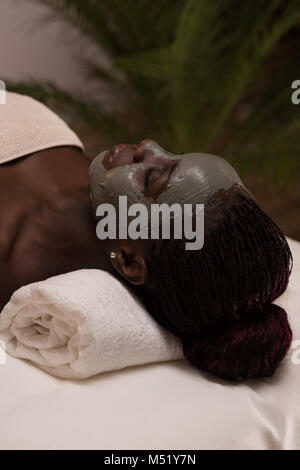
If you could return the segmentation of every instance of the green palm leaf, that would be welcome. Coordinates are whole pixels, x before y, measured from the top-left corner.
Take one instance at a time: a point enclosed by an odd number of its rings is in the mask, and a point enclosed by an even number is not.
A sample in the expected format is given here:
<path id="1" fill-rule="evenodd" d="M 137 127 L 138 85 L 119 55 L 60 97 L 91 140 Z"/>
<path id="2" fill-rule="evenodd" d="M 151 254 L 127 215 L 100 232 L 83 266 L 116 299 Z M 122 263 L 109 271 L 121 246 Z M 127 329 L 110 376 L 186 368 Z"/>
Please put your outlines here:
<path id="1" fill-rule="evenodd" d="M 83 96 L 59 89 L 53 85 L 32 83 L 14 87 L 53 105 L 67 109 L 93 125 L 104 127 L 115 141 L 138 140 L 144 137 L 156 138 L 173 152 L 205 151 L 221 154 L 233 162 L 244 175 L 255 166 L 263 177 L 272 168 L 277 181 L 281 180 L 292 171 L 299 159 L 300 108 L 291 103 L 291 83 L 300 77 L 300 5 L 299 0 L 254 0 L 242 2 L 237 0 L 86 0 L 30 0 L 48 6 L 50 18 L 59 18 L 75 27 L 81 35 L 90 39 L 99 52 L 105 52 L 110 59 L 110 68 L 82 56 L 82 66 L 88 80 L 92 80 L 119 102 L 121 107 L 108 115 L 99 101 L 90 96 Z"/>

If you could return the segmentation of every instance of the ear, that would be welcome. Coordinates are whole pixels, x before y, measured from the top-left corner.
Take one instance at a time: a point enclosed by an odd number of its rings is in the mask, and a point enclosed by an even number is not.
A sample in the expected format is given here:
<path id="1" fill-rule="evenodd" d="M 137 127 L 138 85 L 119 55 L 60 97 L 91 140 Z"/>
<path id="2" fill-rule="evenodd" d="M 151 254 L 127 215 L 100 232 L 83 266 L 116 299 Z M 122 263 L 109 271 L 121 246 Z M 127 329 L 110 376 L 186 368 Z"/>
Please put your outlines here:
<path id="1" fill-rule="evenodd" d="M 110 259 L 112 264 L 114 268 L 120 275 L 126 279 L 131 283 L 135 285 L 141 285 L 145 283 L 148 274 L 147 269 L 146 263 L 144 257 L 140 254 L 136 252 L 131 248 L 127 246 L 123 246 L 113 250 L 110 255 Z"/>

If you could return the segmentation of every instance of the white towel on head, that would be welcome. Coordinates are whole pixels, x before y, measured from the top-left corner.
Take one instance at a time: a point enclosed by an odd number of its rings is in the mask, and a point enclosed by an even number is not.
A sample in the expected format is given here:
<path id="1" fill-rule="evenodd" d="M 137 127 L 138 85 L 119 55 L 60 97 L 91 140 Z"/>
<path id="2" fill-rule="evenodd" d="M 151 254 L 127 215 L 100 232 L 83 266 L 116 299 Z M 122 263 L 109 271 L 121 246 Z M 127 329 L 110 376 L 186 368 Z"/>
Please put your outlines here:
<path id="1" fill-rule="evenodd" d="M 29 360 L 51 374 L 63 378 L 86 378 L 102 372 L 120 369 L 130 366 L 154 362 L 184 359 L 181 342 L 153 319 L 140 302 L 122 283 L 105 271 L 92 269 L 76 271 L 24 286 L 16 291 L 0 315 L 0 339 L 5 341 L 7 352 L 13 356 Z"/>
<path id="2" fill-rule="evenodd" d="M 39 151 L 58 146 L 75 146 L 83 149 L 83 144 L 77 136 L 68 126 L 65 122 L 43 104 L 27 96 L 10 92 L 6 92 L 6 100 L 5 104 L 0 104 L 0 164 Z"/>

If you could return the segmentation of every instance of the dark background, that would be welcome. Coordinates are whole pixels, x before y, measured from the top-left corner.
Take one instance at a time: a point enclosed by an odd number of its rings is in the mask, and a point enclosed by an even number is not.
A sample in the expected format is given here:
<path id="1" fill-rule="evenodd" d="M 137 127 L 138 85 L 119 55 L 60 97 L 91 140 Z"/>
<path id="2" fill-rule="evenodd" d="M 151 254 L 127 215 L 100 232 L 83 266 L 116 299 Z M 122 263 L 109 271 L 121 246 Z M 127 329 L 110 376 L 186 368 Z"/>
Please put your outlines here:
<path id="1" fill-rule="evenodd" d="M 83 140 L 90 157 L 118 142 L 132 143 L 151 137 L 174 153 L 197 151 L 217 154 L 229 160 L 235 167 L 264 210 L 270 214 L 288 236 L 300 240 L 300 190 L 299 186 L 300 108 L 292 103 L 292 82 L 300 79 L 300 0 L 215 0 L 84 0 L 26 0 L 22 2 L 7 0 L 0 5 L 0 78 L 6 81 L 9 89 L 29 94 L 46 103 L 67 120 Z"/>

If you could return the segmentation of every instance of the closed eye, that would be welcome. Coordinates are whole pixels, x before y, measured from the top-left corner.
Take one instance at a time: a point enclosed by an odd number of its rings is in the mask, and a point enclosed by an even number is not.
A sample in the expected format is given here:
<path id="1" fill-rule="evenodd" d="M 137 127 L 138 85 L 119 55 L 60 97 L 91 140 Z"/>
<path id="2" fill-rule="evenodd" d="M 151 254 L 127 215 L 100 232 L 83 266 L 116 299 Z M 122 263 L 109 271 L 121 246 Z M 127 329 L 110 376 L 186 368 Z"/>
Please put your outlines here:
<path id="1" fill-rule="evenodd" d="M 168 168 L 161 166 L 152 166 L 142 170 L 137 173 L 134 179 L 134 182 L 139 190 L 147 197 L 150 197 L 154 199 L 165 189 L 170 179 L 172 173 L 176 166 L 178 162 L 177 161 Z"/>
<path id="2" fill-rule="evenodd" d="M 168 173 L 166 173 L 165 169 L 161 167 L 151 167 L 146 170 L 144 174 L 144 190 L 148 188 L 148 186 L 154 183 L 163 175 L 165 175 L 165 177 L 162 182 L 164 185 L 167 184 L 170 178 L 172 173 L 177 165 L 177 161 L 170 169 Z"/>
<path id="3" fill-rule="evenodd" d="M 150 184 L 154 183 L 157 179 L 163 172 L 163 169 L 158 167 L 151 167 L 147 169 L 144 175 L 144 188 L 146 189 L 149 185 Z"/>

